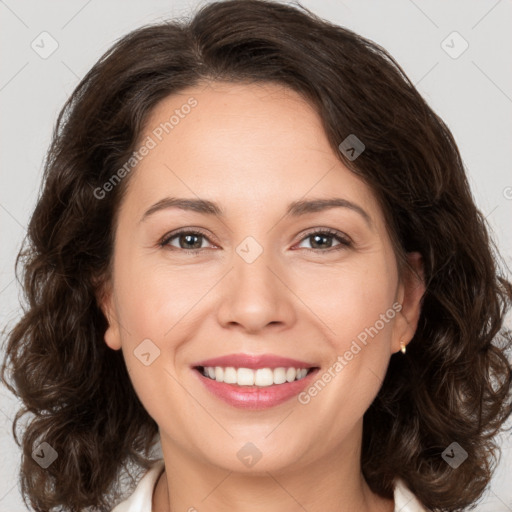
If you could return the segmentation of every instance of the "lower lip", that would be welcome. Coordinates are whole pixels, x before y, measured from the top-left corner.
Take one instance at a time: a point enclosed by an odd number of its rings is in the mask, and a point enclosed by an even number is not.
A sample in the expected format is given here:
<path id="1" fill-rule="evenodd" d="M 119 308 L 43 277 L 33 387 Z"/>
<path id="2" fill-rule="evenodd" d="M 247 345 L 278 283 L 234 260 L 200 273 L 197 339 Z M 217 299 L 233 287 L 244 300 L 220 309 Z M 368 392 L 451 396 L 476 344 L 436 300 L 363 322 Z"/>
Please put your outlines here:
<path id="1" fill-rule="evenodd" d="M 318 372 L 318 368 L 314 368 L 307 376 L 300 380 L 281 384 L 263 387 L 249 386 L 240 386 L 233 384 L 222 383 L 204 376 L 199 370 L 194 369 L 201 381 L 208 390 L 217 397 L 232 406 L 240 408 L 257 410 L 264 409 L 276 406 L 294 397 L 304 390 L 310 383 L 314 375 Z"/>

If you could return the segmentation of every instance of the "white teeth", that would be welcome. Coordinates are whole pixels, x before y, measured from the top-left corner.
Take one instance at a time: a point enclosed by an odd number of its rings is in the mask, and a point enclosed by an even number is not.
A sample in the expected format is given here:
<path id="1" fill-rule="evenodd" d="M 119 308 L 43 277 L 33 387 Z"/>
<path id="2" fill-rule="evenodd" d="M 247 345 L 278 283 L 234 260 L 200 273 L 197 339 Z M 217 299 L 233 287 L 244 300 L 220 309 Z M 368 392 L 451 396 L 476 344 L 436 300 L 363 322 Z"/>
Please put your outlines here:
<path id="1" fill-rule="evenodd" d="M 292 382 L 296 377 L 296 370 L 293 368 L 288 368 L 286 371 L 286 379 L 288 382 Z"/>
<path id="2" fill-rule="evenodd" d="M 255 375 L 253 370 L 245 368 L 239 368 L 237 371 L 237 384 L 240 385 L 247 385 L 251 386 L 254 385 Z"/>
<path id="3" fill-rule="evenodd" d="M 227 383 L 234 384 L 237 382 L 237 372 L 235 368 L 233 367 L 228 367 L 224 369 L 224 371 L 223 382 Z"/>
<path id="4" fill-rule="evenodd" d="M 275 368 L 273 372 L 273 380 L 274 384 L 281 384 L 286 382 L 286 369 L 282 367 L 278 368 Z M 295 370 L 292 367 L 291 370 Z"/>
<path id="5" fill-rule="evenodd" d="M 300 369 L 297 375 L 297 377 L 299 380 L 305 377 L 306 377 L 307 373 L 308 373 L 308 369 Z"/>
<path id="6" fill-rule="evenodd" d="M 300 369 L 291 367 L 287 368 L 283 367 L 275 368 L 263 368 L 255 370 L 247 368 L 221 367 L 203 367 L 203 375 L 217 381 L 242 386 L 252 386 L 265 387 L 303 379 L 308 373 L 308 369 L 304 368 Z"/>
<path id="7" fill-rule="evenodd" d="M 273 370 L 269 368 L 264 368 L 262 369 L 257 369 L 255 373 L 255 385 L 263 387 L 266 386 L 270 386 L 274 384 L 273 379 Z"/>

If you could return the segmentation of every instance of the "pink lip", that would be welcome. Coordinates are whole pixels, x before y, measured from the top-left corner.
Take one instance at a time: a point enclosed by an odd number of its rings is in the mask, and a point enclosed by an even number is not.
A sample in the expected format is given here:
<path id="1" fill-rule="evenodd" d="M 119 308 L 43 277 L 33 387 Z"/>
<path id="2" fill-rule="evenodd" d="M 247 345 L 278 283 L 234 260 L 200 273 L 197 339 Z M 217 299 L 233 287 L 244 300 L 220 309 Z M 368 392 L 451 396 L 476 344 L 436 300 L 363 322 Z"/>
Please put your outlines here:
<path id="1" fill-rule="evenodd" d="M 230 354 L 223 356 L 201 361 L 193 365 L 194 371 L 203 384 L 213 395 L 234 407 L 249 409 L 264 409 L 278 405 L 294 397 L 310 384 L 313 377 L 318 372 L 318 366 L 312 363 L 270 354 L 251 355 L 247 354 Z M 287 383 L 262 387 L 252 386 L 239 386 L 235 384 L 221 383 L 204 376 L 198 367 L 217 367 L 215 366 L 253 369 L 264 368 L 292 367 L 297 368 L 315 368 L 303 379 Z"/>
<path id="2" fill-rule="evenodd" d="M 253 355 L 245 354 L 230 354 L 228 355 L 201 361 L 191 366 L 196 367 L 200 366 L 205 367 L 212 367 L 219 366 L 224 367 L 247 368 L 251 369 L 266 368 L 290 367 L 299 368 L 311 368 L 316 366 L 315 364 L 270 354 Z"/>
<path id="3" fill-rule="evenodd" d="M 195 369 L 194 372 L 206 388 L 215 396 L 231 406 L 244 409 L 260 410 L 276 406 L 294 397 L 303 391 L 306 387 L 311 385 L 312 380 L 319 370 L 319 368 L 310 371 L 307 376 L 302 379 L 297 381 L 264 387 L 250 386 L 240 386 L 233 384 L 220 383 L 203 375 L 200 370 Z"/>

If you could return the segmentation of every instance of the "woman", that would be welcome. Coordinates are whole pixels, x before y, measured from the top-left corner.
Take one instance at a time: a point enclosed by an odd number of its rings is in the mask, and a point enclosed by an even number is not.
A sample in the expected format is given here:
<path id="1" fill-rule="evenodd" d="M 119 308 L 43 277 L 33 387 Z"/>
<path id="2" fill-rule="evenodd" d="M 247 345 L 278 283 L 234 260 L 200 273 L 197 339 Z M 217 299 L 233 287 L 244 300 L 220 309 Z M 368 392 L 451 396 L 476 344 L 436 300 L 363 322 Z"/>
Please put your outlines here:
<path id="1" fill-rule="evenodd" d="M 60 114 L 46 165 L 43 190 L 28 229 L 28 247 L 18 256 L 24 265 L 28 309 L 10 334 L 4 368 L 12 370 L 11 388 L 25 403 L 17 418 L 28 412 L 35 413 L 23 434 L 22 491 L 33 509 L 144 511 L 320 511 L 459 510 L 476 502 L 489 482 L 497 449 L 492 439 L 511 412 L 510 333 L 501 327 L 512 289 L 497 265 L 498 255 L 472 198 L 457 147 L 449 130 L 423 100 L 393 58 L 374 43 L 298 8 L 259 0 L 219 2 L 203 7 L 189 23 L 169 22 L 136 30 L 117 43 L 82 80 Z M 128 494 L 121 491 L 123 478 L 150 469 Z M 161 446 L 162 459 L 152 455 L 153 447 Z"/>

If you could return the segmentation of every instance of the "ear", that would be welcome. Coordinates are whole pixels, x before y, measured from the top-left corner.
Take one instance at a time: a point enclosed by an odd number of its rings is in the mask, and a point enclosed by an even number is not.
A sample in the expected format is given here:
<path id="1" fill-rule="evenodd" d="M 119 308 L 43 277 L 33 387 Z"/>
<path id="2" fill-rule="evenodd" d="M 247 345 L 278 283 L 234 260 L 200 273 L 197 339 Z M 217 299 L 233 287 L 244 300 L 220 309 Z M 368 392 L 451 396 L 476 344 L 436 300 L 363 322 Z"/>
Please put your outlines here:
<path id="1" fill-rule="evenodd" d="M 121 346 L 120 330 L 115 311 L 115 304 L 112 284 L 110 278 L 108 281 L 100 280 L 95 280 L 95 284 L 97 290 L 96 294 L 97 302 L 107 321 L 108 325 L 104 335 L 104 340 L 109 347 L 114 350 L 119 350 Z"/>
<path id="2" fill-rule="evenodd" d="M 401 310 L 397 314 L 395 324 L 393 330 L 393 335 L 392 352 L 398 352 L 401 348 L 401 343 L 407 345 L 411 340 L 415 334 L 421 311 L 421 300 L 425 292 L 425 287 L 423 259 L 419 252 L 411 252 L 406 255 L 409 264 L 413 270 L 405 266 L 398 289 L 397 300 L 402 306 Z"/>

